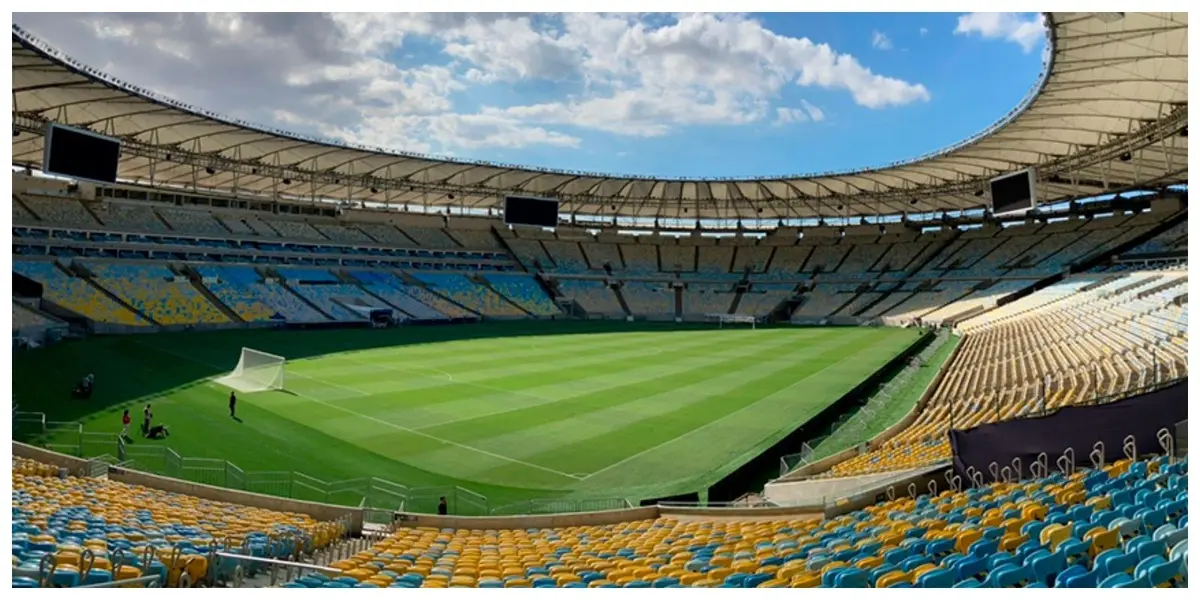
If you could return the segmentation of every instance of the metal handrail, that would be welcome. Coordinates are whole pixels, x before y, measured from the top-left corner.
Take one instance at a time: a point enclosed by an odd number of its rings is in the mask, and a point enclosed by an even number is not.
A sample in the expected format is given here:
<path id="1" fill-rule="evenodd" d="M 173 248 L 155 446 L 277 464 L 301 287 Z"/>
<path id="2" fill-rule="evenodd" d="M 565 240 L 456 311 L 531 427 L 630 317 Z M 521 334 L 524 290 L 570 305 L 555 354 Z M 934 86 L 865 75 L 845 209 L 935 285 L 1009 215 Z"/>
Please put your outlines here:
<path id="1" fill-rule="evenodd" d="M 221 551 L 212 552 L 213 556 L 238 560 L 242 560 L 267 565 L 269 573 L 269 587 L 276 587 L 280 582 L 282 569 L 282 579 L 286 581 L 294 578 L 293 573 L 297 577 L 306 570 L 323 572 L 340 576 L 344 571 L 329 566 L 263 557 L 258 557 Z M 235 571 L 234 586 L 239 587 L 241 583 L 241 566 L 238 566 Z"/>
<path id="2" fill-rule="evenodd" d="M 134 578 L 108 581 L 94 584 L 75 586 L 74 589 L 85 588 L 102 588 L 121 587 L 134 584 L 145 583 L 147 587 L 157 587 L 162 578 L 160 575 L 150 575 Z"/>
<path id="3" fill-rule="evenodd" d="M 277 566 L 313 570 L 339 574 L 343 573 L 343 570 L 337 568 L 321 565 L 283 560 L 263 557 L 258 557 L 220 551 L 213 553 L 219 557 L 250 561 Z"/>

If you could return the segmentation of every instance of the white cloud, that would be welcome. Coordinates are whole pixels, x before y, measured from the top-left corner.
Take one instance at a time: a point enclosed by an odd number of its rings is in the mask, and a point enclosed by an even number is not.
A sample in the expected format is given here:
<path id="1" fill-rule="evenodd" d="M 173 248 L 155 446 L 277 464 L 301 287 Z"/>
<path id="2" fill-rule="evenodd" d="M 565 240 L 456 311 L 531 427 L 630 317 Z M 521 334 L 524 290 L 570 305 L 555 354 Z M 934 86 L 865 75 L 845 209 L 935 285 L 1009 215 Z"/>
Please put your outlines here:
<path id="1" fill-rule="evenodd" d="M 890 50 L 893 46 L 892 42 L 888 36 L 882 32 L 874 31 L 872 35 L 871 43 L 873 48 L 883 50 Z"/>
<path id="2" fill-rule="evenodd" d="M 18 23 L 67 53 L 130 82 L 221 113 L 294 130 L 395 149 L 441 153 L 484 148 L 518 148 L 538 145 L 577 149 L 584 142 L 575 128 L 638 137 L 666 136 L 686 126 L 743 125 L 781 116 L 775 104 L 786 88 L 813 87 L 844 93 L 859 105 L 873 110 L 930 100 L 924 85 L 875 73 L 852 56 L 806 38 L 783 35 L 747 16 L 718 14 L 626 15 L 584 13 L 559 15 L 434 13 L 406 14 L 144 14 L 108 14 L 17 14 Z M 490 85 L 512 86 L 525 83 L 552 90 L 533 103 L 503 102 Z M 825 117 L 821 110 L 803 101 L 790 118 L 818 121 Z M 886 36 L 878 33 L 880 43 L 892 47 Z M 479 106 L 463 110 L 464 101 Z"/>
<path id="3" fill-rule="evenodd" d="M 1002 39 L 1019 44 L 1027 54 L 1045 39 L 1045 29 L 1044 16 L 1039 13 L 1032 15 L 1025 15 L 1017 13 L 1000 13 L 979 12 L 960 15 L 954 33 L 960 35 L 978 34 L 985 39 Z"/>
<path id="4" fill-rule="evenodd" d="M 825 120 L 825 115 L 823 111 L 806 100 L 801 99 L 801 108 L 776 107 L 776 118 L 772 125 L 778 127 L 794 123 L 801 123 L 810 121 L 819 122 Z"/>
<path id="5" fill-rule="evenodd" d="M 928 28 L 922 27 L 919 30 L 919 35 L 922 37 L 926 36 L 929 32 Z"/>
<path id="6" fill-rule="evenodd" d="M 776 118 L 773 123 L 776 127 L 794 123 L 808 121 L 808 115 L 803 109 L 783 107 L 776 107 Z"/>
<path id="7" fill-rule="evenodd" d="M 824 112 L 820 109 L 802 98 L 801 103 L 804 108 L 808 112 L 811 119 L 817 122 L 823 121 L 825 118 Z"/>

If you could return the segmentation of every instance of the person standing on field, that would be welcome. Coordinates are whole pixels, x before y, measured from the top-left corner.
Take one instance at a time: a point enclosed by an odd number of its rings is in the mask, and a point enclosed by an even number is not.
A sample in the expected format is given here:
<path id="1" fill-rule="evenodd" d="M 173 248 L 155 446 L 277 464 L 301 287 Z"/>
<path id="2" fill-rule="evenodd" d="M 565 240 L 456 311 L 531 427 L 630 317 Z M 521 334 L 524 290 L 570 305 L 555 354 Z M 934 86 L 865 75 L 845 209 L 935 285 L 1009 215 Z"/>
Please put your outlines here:
<path id="1" fill-rule="evenodd" d="M 234 391 L 231 391 L 229 398 L 229 409 L 231 418 L 236 418 L 235 412 L 237 399 Z"/>
<path id="2" fill-rule="evenodd" d="M 131 423 L 131 417 L 127 408 L 123 413 L 122 418 L 122 425 L 121 438 L 125 438 L 128 437 L 128 428 Z"/>

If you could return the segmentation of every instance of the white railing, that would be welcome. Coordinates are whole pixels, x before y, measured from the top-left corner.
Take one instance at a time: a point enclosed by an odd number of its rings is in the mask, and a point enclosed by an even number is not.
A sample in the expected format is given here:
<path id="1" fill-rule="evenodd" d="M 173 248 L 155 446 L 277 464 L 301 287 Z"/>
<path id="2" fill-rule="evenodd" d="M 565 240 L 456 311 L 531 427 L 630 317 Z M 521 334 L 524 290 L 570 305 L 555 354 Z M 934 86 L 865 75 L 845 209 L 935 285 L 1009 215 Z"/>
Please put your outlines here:
<path id="1" fill-rule="evenodd" d="M 717 322 L 722 329 L 725 324 L 750 324 L 752 329 L 756 328 L 757 318 L 751 315 L 716 313 L 706 314 L 706 319 L 710 322 Z"/>

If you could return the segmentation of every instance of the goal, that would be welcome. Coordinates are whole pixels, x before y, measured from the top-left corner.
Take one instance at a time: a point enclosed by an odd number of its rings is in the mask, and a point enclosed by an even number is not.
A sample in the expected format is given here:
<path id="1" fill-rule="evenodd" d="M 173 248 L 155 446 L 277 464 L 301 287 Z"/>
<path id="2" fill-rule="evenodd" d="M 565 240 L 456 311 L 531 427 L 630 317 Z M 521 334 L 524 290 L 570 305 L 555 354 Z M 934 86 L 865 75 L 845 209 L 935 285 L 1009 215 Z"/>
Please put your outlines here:
<path id="1" fill-rule="evenodd" d="M 722 313 L 718 314 L 711 314 L 707 315 L 710 321 L 714 321 L 719 324 L 719 328 L 723 328 L 727 324 L 750 324 L 752 329 L 756 329 L 757 318 L 751 315 L 733 314 L 727 314 Z"/>
<path id="2" fill-rule="evenodd" d="M 283 357 L 248 348 L 243 348 L 236 367 L 232 372 L 214 381 L 240 392 L 253 392 L 283 389 L 284 381 L 284 366 L 287 359 Z"/>

